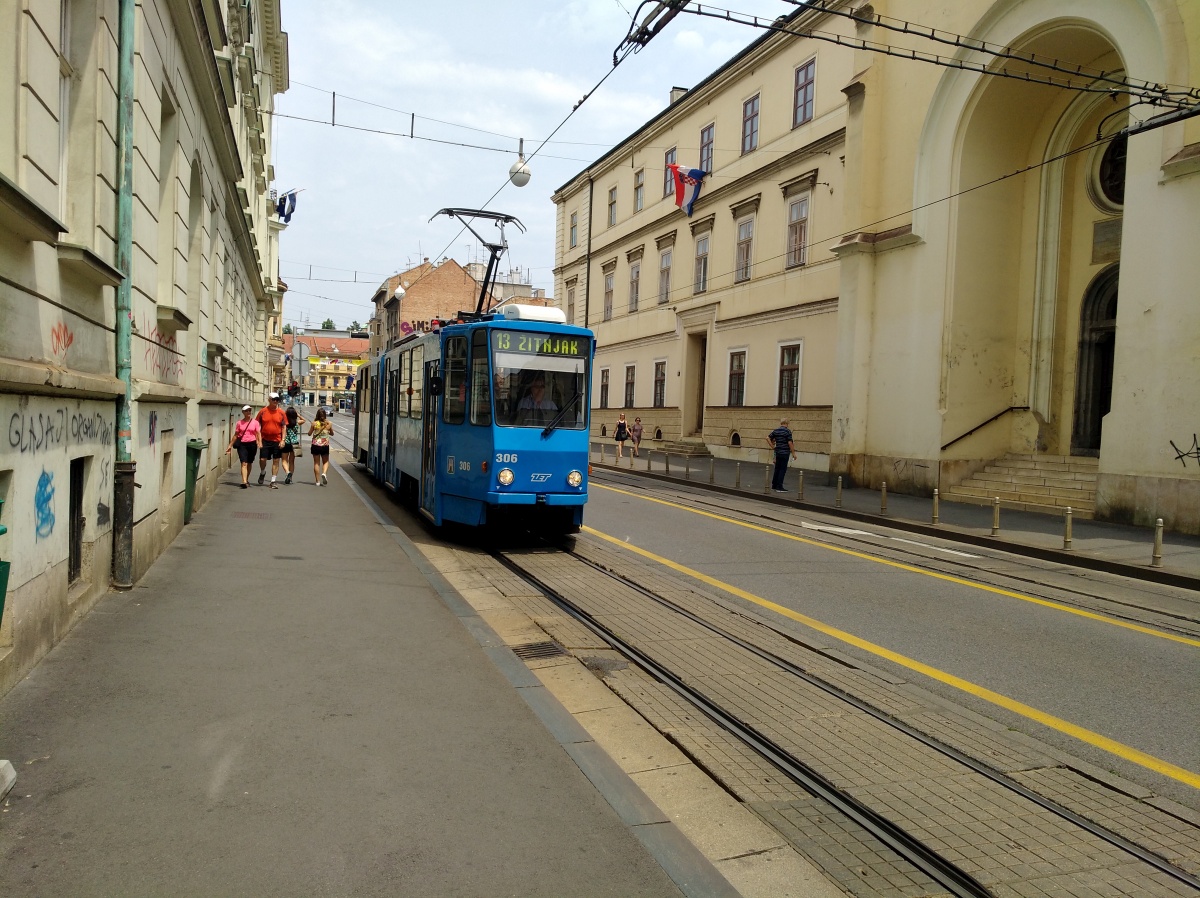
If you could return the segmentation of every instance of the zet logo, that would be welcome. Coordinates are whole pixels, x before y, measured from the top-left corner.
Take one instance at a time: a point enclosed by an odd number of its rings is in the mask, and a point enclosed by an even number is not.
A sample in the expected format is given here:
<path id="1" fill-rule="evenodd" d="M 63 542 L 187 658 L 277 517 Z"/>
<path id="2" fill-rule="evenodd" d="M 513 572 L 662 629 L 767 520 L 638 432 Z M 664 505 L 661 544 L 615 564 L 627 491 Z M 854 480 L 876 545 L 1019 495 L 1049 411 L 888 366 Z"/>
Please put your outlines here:
<path id="1" fill-rule="evenodd" d="M 552 474 L 544 473 L 536 473 L 531 475 L 531 483 L 543 483 L 549 480 Z"/>

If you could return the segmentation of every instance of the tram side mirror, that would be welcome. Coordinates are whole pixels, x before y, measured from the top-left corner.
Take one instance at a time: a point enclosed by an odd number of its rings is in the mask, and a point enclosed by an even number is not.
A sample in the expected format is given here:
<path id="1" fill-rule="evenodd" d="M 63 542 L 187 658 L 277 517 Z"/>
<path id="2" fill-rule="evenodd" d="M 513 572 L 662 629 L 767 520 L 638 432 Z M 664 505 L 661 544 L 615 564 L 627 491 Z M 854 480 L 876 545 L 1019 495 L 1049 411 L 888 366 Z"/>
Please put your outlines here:
<path id="1" fill-rule="evenodd" d="M 444 382 L 442 377 L 438 376 L 434 376 L 430 378 L 429 391 L 431 395 L 436 397 L 442 394 L 444 390 Z"/>

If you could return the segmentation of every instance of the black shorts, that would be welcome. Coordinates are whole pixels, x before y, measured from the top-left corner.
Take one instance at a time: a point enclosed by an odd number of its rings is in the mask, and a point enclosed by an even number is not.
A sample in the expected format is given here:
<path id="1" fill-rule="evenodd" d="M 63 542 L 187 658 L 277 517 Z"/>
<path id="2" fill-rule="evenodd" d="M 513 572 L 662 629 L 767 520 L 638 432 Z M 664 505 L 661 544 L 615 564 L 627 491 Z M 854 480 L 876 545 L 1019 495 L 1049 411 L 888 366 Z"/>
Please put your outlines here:
<path id="1" fill-rule="evenodd" d="M 244 464 L 248 464 L 254 461 L 257 451 L 257 444 L 253 441 L 245 441 L 237 443 L 237 451 L 240 462 Z"/>
<path id="2" fill-rule="evenodd" d="M 265 441 L 264 439 L 261 449 L 261 458 L 264 460 L 278 459 L 282 457 L 282 450 L 279 442 Z"/>
<path id="3" fill-rule="evenodd" d="M 328 445 L 322 446 L 313 445 L 311 448 L 311 453 L 315 459 L 315 457 L 328 457 L 330 448 Z"/>
<path id="4" fill-rule="evenodd" d="M 295 454 L 295 444 L 284 443 L 281 447 L 281 451 L 282 455 L 286 456 L 290 456 Z"/>

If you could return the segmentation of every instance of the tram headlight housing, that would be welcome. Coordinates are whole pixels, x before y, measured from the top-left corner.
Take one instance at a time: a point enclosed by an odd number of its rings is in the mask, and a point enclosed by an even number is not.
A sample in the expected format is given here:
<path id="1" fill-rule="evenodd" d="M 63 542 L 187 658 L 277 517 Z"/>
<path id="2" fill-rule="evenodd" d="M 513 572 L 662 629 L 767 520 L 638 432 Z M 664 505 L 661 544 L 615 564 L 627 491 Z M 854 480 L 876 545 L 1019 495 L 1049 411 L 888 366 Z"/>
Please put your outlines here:
<path id="1" fill-rule="evenodd" d="M 568 485 L 574 488 L 580 487 L 583 481 L 583 476 L 581 472 L 577 470 L 572 470 L 567 476 Z"/>
<path id="2" fill-rule="evenodd" d="M 497 473 L 497 479 L 501 486 L 509 486 L 514 482 L 515 476 L 511 468 L 501 468 Z"/>

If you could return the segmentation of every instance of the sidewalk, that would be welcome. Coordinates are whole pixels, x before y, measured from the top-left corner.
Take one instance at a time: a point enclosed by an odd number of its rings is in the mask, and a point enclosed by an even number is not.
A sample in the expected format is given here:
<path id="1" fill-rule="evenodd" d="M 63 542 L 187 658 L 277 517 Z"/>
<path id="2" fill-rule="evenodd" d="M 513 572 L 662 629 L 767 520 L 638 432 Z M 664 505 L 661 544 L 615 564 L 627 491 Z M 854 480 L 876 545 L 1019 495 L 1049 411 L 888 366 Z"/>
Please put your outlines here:
<path id="1" fill-rule="evenodd" d="M 0 880 L 11 895 L 400 895 L 643 896 L 728 895 L 729 885 L 605 754 L 586 750 L 589 737 L 392 526 L 376 519 L 336 468 L 328 485 L 238 489 L 236 472 L 227 472 L 216 494 L 132 591 L 109 594 L 0 704 L 0 753 L 17 767 L 17 785 L 0 806 Z"/>
<path id="2" fill-rule="evenodd" d="M 1160 567 L 1152 566 L 1154 529 L 1087 520 L 1073 520 L 1071 550 L 1064 550 L 1064 519 L 1035 512 L 1001 509 L 999 534 L 992 536 L 993 508 L 940 500 L 938 525 L 932 523 L 933 499 L 888 493 L 886 515 L 881 514 L 882 497 L 880 491 L 845 487 L 841 493 L 841 507 L 837 506 L 836 477 L 825 472 L 805 471 L 803 500 L 798 499 L 799 467 L 790 464 L 785 481 L 786 493 L 770 492 L 767 465 L 714 458 L 686 459 L 680 455 L 669 457 L 643 444 L 640 457 L 630 460 L 628 449 L 618 465 L 611 443 L 591 443 L 592 467 L 681 482 L 720 492 L 750 496 L 864 523 L 871 523 L 1047 560 L 1200 591 L 1200 537 L 1165 532 Z"/>

